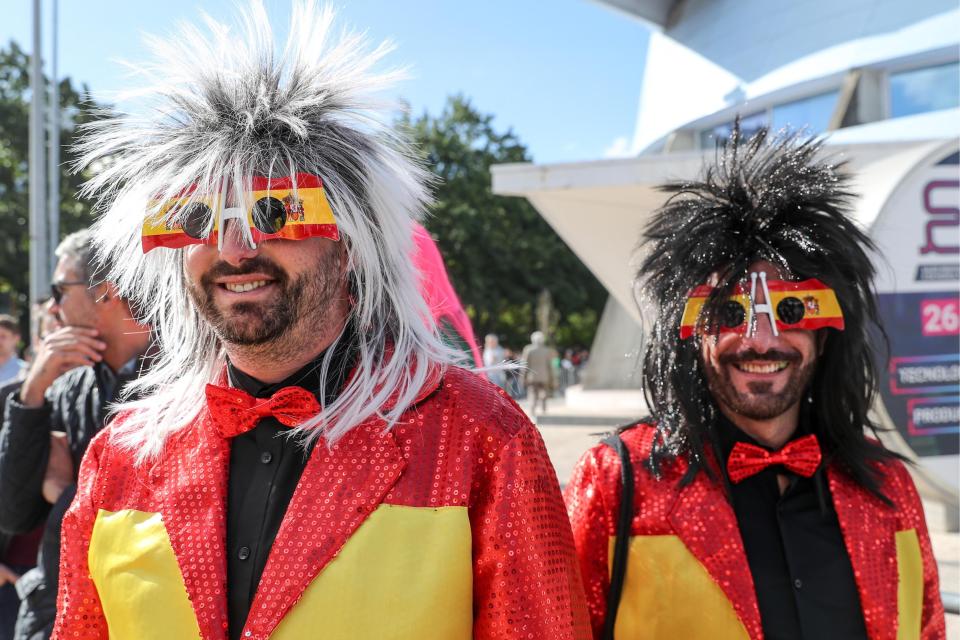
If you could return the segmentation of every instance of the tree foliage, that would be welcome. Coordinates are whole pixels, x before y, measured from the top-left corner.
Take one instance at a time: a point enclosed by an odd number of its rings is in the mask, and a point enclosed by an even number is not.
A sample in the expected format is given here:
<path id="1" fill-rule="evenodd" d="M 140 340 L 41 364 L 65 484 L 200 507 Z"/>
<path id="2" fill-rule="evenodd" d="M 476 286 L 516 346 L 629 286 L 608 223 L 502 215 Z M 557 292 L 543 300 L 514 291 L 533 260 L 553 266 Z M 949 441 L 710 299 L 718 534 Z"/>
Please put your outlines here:
<path id="1" fill-rule="evenodd" d="M 9 306 L 20 314 L 25 325 L 28 312 L 29 260 L 29 160 L 30 56 L 13 41 L 0 50 L 0 307 Z M 90 120 L 92 103 L 86 100 L 87 86 L 77 90 L 68 77 L 59 82 L 61 165 L 60 188 L 60 237 L 91 224 L 90 204 L 77 199 L 76 193 L 85 176 L 71 174 L 67 166 L 73 158 L 70 151 L 77 125 Z M 49 80 L 44 78 L 44 89 L 49 92 Z"/>
<path id="2" fill-rule="evenodd" d="M 493 116 L 481 113 L 463 96 L 451 96 L 440 116 L 405 117 L 400 124 L 409 128 L 431 169 L 439 176 L 432 212 L 425 226 L 438 243 L 452 281 L 479 335 L 497 333 L 504 343 L 519 349 L 537 326 L 537 299 L 546 289 L 551 295 L 556 311 L 551 315 L 552 340 L 561 345 L 590 345 L 606 295 L 604 289 L 525 199 L 493 195 L 490 183 L 490 167 L 495 164 L 531 161 L 526 148 L 511 130 L 501 133 L 493 127 Z M 29 225 L 28 132 L 30 101 L 29 56 L 13 41 L 0 50 L 0 309 L 9 306 L 19 312 L 26 324 L 29 275 Z M 76 198 L 77 189 L 87 176 L 69 172 L 76 126 L 92 119 L 98 106 L 89 100 L 87 86 L 77 89 L 68 77 L 59 84 L 61 119 L 60 236 L 85 227 L 92 221 L 89 203 Z"/>
<path id="3" fill-rule="evenodd" d="M 496 332 L 504 343 L 518 349 L 528 342 L 529 335 L 537 326 L 537 297 L 545 290 L 549 291 L 556 312 L 551 315 L 551 339 L 558 345 L 590 345 L 607 294 L 604 289 L 526 199 L 494 195 L 491 188 L 490 166 L 496 164 L 532 161 L 525 147 L 511 129 L 501 133 L 494 129 L 493 116 L 480 113 L 464 96 L 451 96 L 439 118 L 426 113 L 416 118 L 404 118 L 426 161 L 440 179 L 435 189 L 435 202 L 425 226 L 436 241 L 444 257 L 450 278 L 471 318 L 477 336 Z"/>

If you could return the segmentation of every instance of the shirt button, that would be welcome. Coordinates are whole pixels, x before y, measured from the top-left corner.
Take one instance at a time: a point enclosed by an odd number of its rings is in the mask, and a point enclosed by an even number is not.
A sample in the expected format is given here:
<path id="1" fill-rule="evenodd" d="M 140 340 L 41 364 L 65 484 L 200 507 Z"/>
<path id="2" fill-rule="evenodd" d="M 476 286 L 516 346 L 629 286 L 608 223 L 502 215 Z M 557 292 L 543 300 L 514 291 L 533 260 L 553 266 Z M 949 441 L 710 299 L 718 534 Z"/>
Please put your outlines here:
<path id="1" fill-rule="evenodd" d="M 243 546 L 238 551 L 238 558 L 242 561 L 248 559 L 250 555 L 250 551 L 249 547 Z"/>
<path id="2" fill-rule="evenodd" d="M 263 464 L 270 464 L 273 457 L 271 453 L 267 451 L 261 453 L 260 460 Z"/>
<path id="3" fill-rule="evenodd" d="M 795 579 L 793 585 L 794 583 L 794 587 L 798 590 L 802 588 L 802 581 L 799 579 Z"/>

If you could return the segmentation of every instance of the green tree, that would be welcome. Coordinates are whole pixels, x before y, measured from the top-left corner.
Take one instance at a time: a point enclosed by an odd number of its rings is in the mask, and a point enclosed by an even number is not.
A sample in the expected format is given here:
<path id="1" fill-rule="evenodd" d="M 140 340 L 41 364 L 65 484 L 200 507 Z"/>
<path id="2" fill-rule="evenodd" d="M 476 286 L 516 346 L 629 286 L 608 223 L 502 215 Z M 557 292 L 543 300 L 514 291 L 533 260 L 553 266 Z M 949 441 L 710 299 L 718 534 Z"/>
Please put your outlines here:
<path id="1" fill-rule="evenodd" d="M 552 337 L 558 345 L 590 344 L 607 294 L 603 287 L 525 199 L 493 195 L 489 168 L 494 164 L 532 161 L 526 149 L 512 130 L 497 132 L 492 124 L 493 116 L 480 113 L 466 97 L 451 96 L 439 118 L 425 114 L 403 120 L 417 142 L 427 164 L 441 178 L 435 190 L 435 201 L 425 226 L 439 245 L 452 281 L 480 338 L 488 332 L 500 335 L 504 343 L 516 348 L 524 346 L 536 325 L 537 297 L 545 290 L 549 291 L 555 308 Z"/>
<path id="2" fill-rule="evenodd" d="M 28 315 L 29 253 L 29 231 L 28 130 L 31 93 L 29 79 L 30 56 L 13 41 L 0 50 L 0 308 L 7 305 L 21 315 L 21 324 L 26 326 Z M 85 85 L 78 92 L 68 77 L 59 83 L 59 97 L 61 116 L 60 232 L 62 236 L 89 225 L 92 220 L 89 203 L 77 199 L 76 193 L 85 176 L 71 174 L 67 166 L 74 158 L 70 148 L 76 134 L 76 126 L 95 118 L 90 108 L 96 106 L 85 98 L 88 90 Z M 49 90 L 49 81 L 44 79 L 45 90 Z"/>

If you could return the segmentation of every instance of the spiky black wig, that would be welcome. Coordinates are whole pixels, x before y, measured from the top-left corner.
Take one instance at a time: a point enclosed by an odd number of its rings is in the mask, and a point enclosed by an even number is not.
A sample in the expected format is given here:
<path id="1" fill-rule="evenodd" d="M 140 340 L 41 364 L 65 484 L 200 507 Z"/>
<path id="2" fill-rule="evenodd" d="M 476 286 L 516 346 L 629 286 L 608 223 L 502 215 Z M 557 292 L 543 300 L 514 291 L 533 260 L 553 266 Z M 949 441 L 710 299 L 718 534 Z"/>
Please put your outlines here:
<path id="1" fill-rule="evenodd" d="M 871 344 L 877 335 L 886 340 L 879 323 L 872 283 L 875 271 L 869 255 L 876 247 L 848 214 L 854 197 L 842 164 L 820 158 L 824 141 L 786 132 L 773 137 L 764 129 L 745 140 L 737 124 L 729 139 L 718 147 L 714 164 L 706 168 L 701 181 L 667 184 L 661 190 L 673 194 L 646 227 L 641 247 L 646 252 L 637 276 L 645 296 L 649 296 L 658 310 L 643 358 L 644 393 L 660 433 L 650 461 L 656 470 L 665 459 L 683 454 L 691 463 L 686 482 L 700 471 L 712 472 L 703 462 L 706 449 L 718 450 L 716 423 L 718 413 L 701 368 L 700 347 L 701 336 L 680 340 L 679 327 L 689 291 L 713 277 L 719 282 L 704 312 L 710 317 L 736 284 L 746 281 L 751 264 L 761 260 L 772 262 L 793 279 L 817 278 L 835 290 L 844 317 L 845 331 L 823 329 L 827 334 L 810 389 L 804 419 L 819 437 L 826 461 L 838 461 L 855 480 L 878 494 L 879 475 L 873 462 L 893 455 L 866 438 L 864 428 L 878 430 L 867 414 L 878 385 Z"/>

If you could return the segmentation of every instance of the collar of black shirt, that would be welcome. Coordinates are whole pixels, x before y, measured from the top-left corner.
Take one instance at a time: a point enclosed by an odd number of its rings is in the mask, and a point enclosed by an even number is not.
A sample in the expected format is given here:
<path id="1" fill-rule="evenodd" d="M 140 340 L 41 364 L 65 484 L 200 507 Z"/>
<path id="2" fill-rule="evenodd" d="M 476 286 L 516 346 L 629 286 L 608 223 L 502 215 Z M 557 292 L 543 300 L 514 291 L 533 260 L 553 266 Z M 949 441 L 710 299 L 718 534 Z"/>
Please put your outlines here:
<path id="1" fill-rule="evenodd" d="M 98 362 L 93 365 L 94 374 L 102 389 L 107 390 L 107 397 L 112 401 L 114 394 L 129 382 L 141 376 L 148 371 L 159 352 L 158 342 L 154 336 L 144 351 L 129 360 L 116 371 L 103 361 Z"/>
<path id="2" fill-rule="evenodd" d="M 268 398 L 284 387 L 299 386 L 309 391 L 326 404 L 332 402 L 342 388 L 354 363 L 353 353 L 352 324 L 348 323 L 333 349 L 329 366 L 325 388 L 321 386 L 321 373 L 324 359 L 330 349 L 326 349 L 300 369 L 278 383 L 266 383 L 240 370 L 228 361 L 227 369 L 231 385 L 257 398 Z"/>

